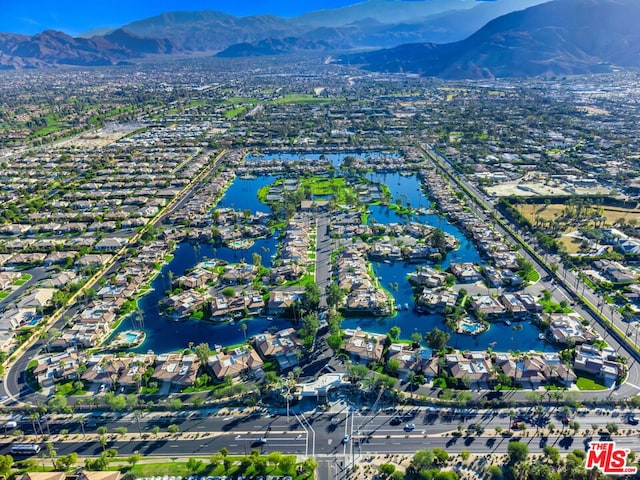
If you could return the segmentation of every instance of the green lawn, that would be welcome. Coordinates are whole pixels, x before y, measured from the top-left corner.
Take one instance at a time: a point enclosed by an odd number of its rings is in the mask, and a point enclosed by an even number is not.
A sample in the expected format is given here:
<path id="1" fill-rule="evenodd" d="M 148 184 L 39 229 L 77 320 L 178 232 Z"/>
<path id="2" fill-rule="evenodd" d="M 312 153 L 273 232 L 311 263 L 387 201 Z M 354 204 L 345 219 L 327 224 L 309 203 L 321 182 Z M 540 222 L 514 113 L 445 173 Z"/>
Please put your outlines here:
<path id="1" fill-rule="evenodd" d="M 333 178 L 319 177 L 309 177 L 301 180 L 301 186 L 304 188 L 310 188 L 312 195 L 333 195 L 337 202 L 341 204 L 348 203 L 348 199 L 356 199 L 357 197 L 355 192 L 351 187 L 346 185 L 346 180 L 342 177 Z"/>
<path id="2" fill-rule="evenodd" d="M 231 119 L 235 118 L 244 112 L 247 109 L 244 107 L 238 107 L 225 111 L 224 113 L 224 117 L 228 119 Z"/>
<path id="3" fill-rule="evenodd" d="M 164 475 L 185 477 L 195 473 L 202 475 L 208 475 L 219 476 L 223 475 L 232 476 L 236 476 L 241 473 L 248 476 L 254 476 L 259 475 L 251 461 L 244 472 L 240 471 L 240 462 L 245 457 L 235 456 L 228 456 L 234 462 L 227 471 L 221 462 L 216 465 L 211 465 L 207 459 L 202 459 L 203 464 L 196 467 L 197 471 L 191 471 L 185 462 L 138 463 L 128 471 L 132 473 L 137 477 L 165 476 Z M 264 474 L 281 476 L 287 474 L 279 468 L 267 462 Z M 311 477 L 308 474 L 298 475 L 293 474 L 292 478 L 301 480 Z M 266 460 L 268 456 L 260 457 Z M 289 457 L 286 454 L 282 457 Z"/>
<path id="4" fill-rule="evenodd" d="M 598 383 L 598 379 L 592 378 L 593 377 L 580 376 L 577 380 L 576 384 L 579 390 L 606 390 L 606 387 L 600 383 Z"/>
<path id="5" fill-rule="evenodd" d="M 223 105 L 229 105 L 242 104 L 240 103 L 247 104 L 254 104 L 258 103 L 256 98 L 242 97 L 231 97 L 229 98 L 223 102 Z"/>
<path id="6" fill-rule="evenodd" d="M 4 299 L 5 298 L 9 295 L 9 292 L 0 292 L 0 300 Z"/>
<path id="7" fill-rule="evenodd" d="M 543 307 L 544 313 L 571 313 L 574 311 L 569 307 L 567 306 L 563 308 L 559 303 L 556 303 L 551 300 L 547 301 L 543 299 L 540 299 L 539 302 Z"/>
<path id="8" fill-rule="evenodd" d="M 23 274 L 20 279 L 17 280 L 13 282 L 13 285 L 16 286 L 20 286 L 24 284 L 32 278 L 33 277 L 29 274 Z"/>
<path id="9" fill-rule="evenodd" d="M 74 382 L 67 382 L 65 383 L 60 383 L 56 385 L 56 390 L 55 395 L 57 396 L 80 395 L 84 395 L 88 393 L 87 390 L 76 390 L 73 385 Z"/>
<path id="10" fill-rule="evenodd" d="M 288 94 L 283 97 L 270 101 L 269 103 L 274 105 L 292 103 L 328 103 L 338 100 L 333 98 L 317 97 L 311 94 Z"/>
<path id="11" fill-rule="evenodd" d="M 530 271 L 529 270 L 526 280 L 527 281 L 531 283 L 535 283 L 539 281 L 540 279 L 540 274 L 534 269 Z"/>

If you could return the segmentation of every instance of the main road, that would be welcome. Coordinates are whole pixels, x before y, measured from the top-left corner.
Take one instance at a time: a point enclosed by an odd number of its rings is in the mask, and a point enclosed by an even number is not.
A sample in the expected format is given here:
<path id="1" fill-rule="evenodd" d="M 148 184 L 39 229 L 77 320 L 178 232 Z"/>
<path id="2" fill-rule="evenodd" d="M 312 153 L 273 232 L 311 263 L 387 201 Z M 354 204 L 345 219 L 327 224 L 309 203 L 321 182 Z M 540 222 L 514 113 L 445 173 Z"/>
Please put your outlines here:
<path id="1" fill-rule="evenodd" d="M 208 414 L 200 412 L 160 416 L 156 414 L 145 414 L 138 422 L 132 414 L 111 418 L 90 416 L 83 431 L 76 417 L 52 419 L 43 427 L 44 433 L 54 435 L 65 429 L 75 441 L 54 441 L 58 454 L 75 452 L 82 456 L 99 455 L 102 450 L 96 430 L 103 425 L 107 430 L 108 448 L 116 448 L 121 456 L 137 452 L 146 455 L 209 455 L 224 448 L 237 455 L 245 454 L 256 448 L 265 453 L 276 451 L 303 456 L 334 457 L 345 465 L 361 454 L 400 453 L 413 453 L 419 449 L 439 447 L 451 452 L 458 452 L 465 449 L 471 452 L 488 453 L 505 452 L 509 441 L 515 439 L 528 443 L 531 451 L 541 451 L 546 444 L 567 451 L 586 448 L 590 440 L 609 438 L 607 434 L 596 433 L 585 435 L 586 430 L 605 431 L 607 424 L 614 423 L 626 434 L 613 437 L 621 445 L 636 449 L 640 436 L 638 426 L 625 424 L 625 413 L 614 410 L 573 414 L 570 420 L 579 422 L 581 429 L 575 437 L 569 434 L 568 427 L 563 427 L 561 419 L 565 414 L 562 409 L 546 409 L 539 415 L 533 415 L 529 420 L 548 426 L 549 421 L 556 424 L 555 435 L 539 435 L 535 425 L 527 424 L 527 432 L 515 431 L 511 437 L 495 434 L 496 426 L 508 431 L 514 417 L 490 410 L 479 411 L 418 409 L 387 414 L 379 412 L 363 414 L 350 408 L 327 413 L 304 414 L 297 412 L 289 416 L 268 415 L 258 412 L 248 415 Z M 164 428 L 171 423 L 177 425 L 181 433 L 170 435 L 165 433 L 153 434 L 153 428 L 157 426 Z M 29 419 L 19 420 L 19 428 L 30 435 L 40 427 Z M 124 438 L 114 433 L 118 427 L 126 427 L 128 432 Z M 7 453 L 10 444 L 0 445 L 0 453 Z M 414 425 L 410 432 L 406 424 Z M 30 441 L 38 443 L 38 436 Z"/>

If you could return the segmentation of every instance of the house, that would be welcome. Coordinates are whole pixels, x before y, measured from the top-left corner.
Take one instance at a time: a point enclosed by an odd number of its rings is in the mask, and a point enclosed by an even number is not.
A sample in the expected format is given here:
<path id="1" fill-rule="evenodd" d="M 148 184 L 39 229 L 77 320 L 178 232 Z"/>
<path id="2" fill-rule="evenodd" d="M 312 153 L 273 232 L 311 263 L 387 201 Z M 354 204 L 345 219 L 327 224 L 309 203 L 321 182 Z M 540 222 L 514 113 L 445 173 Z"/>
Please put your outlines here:
<path id="1" fill-rule="evenodd" d="M 296 301 L 303 300 L 306 288 L 298 286 L 293 286 L 289 287 L 281 287 L 271 290 L 268 303 L 268 311 L 276 316 L 284 313 L 288 309 L 294 305 Z"/>
<path id="2" fill-rule="evenodd" d="M 122 473 L 119 471 L 89 471 L 83 470 L 77 478 L 77 480 L 120 480 L 122 477 Z"/>
<path id="3" fill-rule="evenodd" d="M 56 354 L 43 357 L 38 360 L 38 365 L 33 369 L 33 374 L 40 386 L 45 387 L 52 386 L 56 381 L 74 379 L 78 378 L 78 368 L 80 364 L 80 358 L 76 348 L 70 347 L 63 352 Z"/>
<path id="4" fill-rule="evenodd" d="M 255 336 L 254 343 L 256 349 L 264 360 L 274 359 L 278 362 L 280 369 L 286 369 L 297 365 L 299 361 L 296 352 L 300 351 L 300 347 L 302 344 L 293 328 L 288 328 L 273 334 L 266 333 Z"/>
<path id="5" fill-rule="evenodd" d="M 607 279 L 614 283 L 624 283 L 626 284 L 635 282 L 636 277 L 632 271 L 627 267 L 618 262 L 606 260 L 599 260 L 594 263 L 595 268 L 599 270 Z"/>
<path id="6" fill-rule="evenodd" d="M 461 263 L 457 264 L 451 264 L 449 268 L 452 274 L 456 276 L 458 280 L 463 283 L 472 283 L 477 281 L 482 278 L 481 274 L 478 268 L 475 264 L 471 263 Z"/>
<path id="7" fill-rule="evenodd" d="M 437 375 L 437 359 L 432 358 L 432 351 L 427 348 L 414 350 L 410 350 L 406 344 L 392 344 L 389 348 L 388 361 L 394 360 L 398 362 L 398 368 L 397 372 L 400 379 L 406 381 L 411 371 L 417 374 L 422 374 L 428 382 L 432 381 Z"/>
<path id="8" fill-rule="evenodd" d="M 371 287 L 367 285 L 362 285 L 361 287 L 355 288 L 347 295 L 345 305 L 346 312 L 362 312 L 369 313 L 376 316 L 386 316 L 391 312 L 389 303 L 389 299 L 383 290 Z"/>
<path id="9" fill-rule="evenodd" d="M 195 382 L 200 363 L 196 355 L 192 354 L 169 353 L 156 356 L 156 366 L 151 378 L 156 381 L 171 385 L 182 387 L 192 386 Z"/>
<path id="10" fill-rule="evenodd" d="M 581 317 L 576 313 L 565 314 L 559 313 L 547 314 L 542 318 L 549 323 L 549 336 L 555 343 L 579 345 L 585 343 L 591 343 L 599 337 L 588 327 L 583 325 Z"/>
<path id="11" fill-rule="evenodd" d="M 27 472 L 20 476 L 20 480 L 66 480 L 66 472 Z"/>
<path id="12" fill-rule="evenodd" d="M 503 294 L 499 296 L 499 300 L 504 307 L 505 307 L 506 311 L 515 317 L 521 317 L 527 314 L 527 309 L 517 296 L 512 294 Z"/>
<path id="13" fill-rule="evenodd" d="M 72 283 L 78 279 L 78 276 L 75 271 L 71 270 L 65 270 L 50 276 L 52 277 L 42 282 L 42 286 L 48 288 L 59 288 L 63 286 L 68 285 Z"/>
<path id="14" fill-rule="evenodd" d="M 215 273 L 203 268 L 196 268 L 196 269 L 178 278 L 176 282 L 183 287 L 192 289 L 204 286 L 210 281 L 216 282 L 217 276 Z"/>
<path id="15" fill-rule="evenodd" d="M 260 379 L 263 375 L 262 367 L 264 363 L 259 354 L 251 346 L 245 346 L 225 352 L 218 353 L 210 356 L 208 360 L 208 364 L 217 379 L 221 380 L 228 376 L 235 378 L 245 373 L 250 373 Z"/>
<path id="16" fill-rule="evenodd" d="M 251 283 L 256 277 L 258 270 L 258 266 L 247 264 L 232 264 L 225 267 L 220 277 L 221 282 L 227 285 L 241 285 Z"/>
<path id="17" fill-rule="evenodd" d="M 501 287 L 504 284 L 502 272 L 499 270 L 489 266 L 483 268 L 483 272 L 489 286 L 497 288 Z"/>
<path id="18" fill-rule="evenodd" d="M 146 371 L 153 363 L 155 359 L 155 356 L 150 354 L 138 354 L 131 358 L 131 360 L 125 368 L 121 372 L 117 382 L 119 385 L 127 390 L 133 390 L 138 388 L 141 383 L 142 377 Z"/>
<path id="19" fill-rule="evenodd" d="M 0 315 L 0 328 L 9 329 L 16 329 L 33 321 L 38 317 L 37 310 L 33 307 L 28 308 L 10 308 L 4 311 Z"/>
<path id="20" fill-rule="evenodd" d="M 574 362 L 574 370 L 587 373 L 593 375 L 602 379 L 605 386 L 609 388 L 615 385 L 617 379 L 624 375 L 624 366 L 616 361 L 616 352 L 612 349 L 607 349 L 601 350 L 592 345 L 581 345 L 576 351 Z"/>
<path id="21" fill-rule="evenodd" d="M 496 316 L 503 315 L 506 311 L 505 307 L 499 302 L 490 295 L 478 295 L 470 297 L 470 306 L 474 309 L 476 313 L 481 313 L 487 316 Z"/>
<path id="22" fill-rule="evenodd" d="M 447 274 L 441 271 L 428 267 L 422 267 L 417 269 L 417 271 L 409 274 L 408 277 L 409 282 L 418 286 L 424 286 L 430 288 L 434 288 L 445 285 L 447 278 Z"/>
<path id="23" fill-rule="evenodd" d="M 468 352 L 464 354 L 458 353 L 445 355 L 445 359 L 451 376 L 463 382 L 468 382 L 470 388 L 488 388 L 489 384 L 495 377 L 492 371 L 492 367 L 487 352 Z"/>
<path id="24" fill-rule="evenodd" d="M 18 308 L 27 308 L 32 307 L 38 309 L 42 309 L 50 305 L 53 298 L 53 296 L 57 289 L 51 288 L 37 288 L 30 293 L 24 296 L 18 303 Z"/>
<path id="25" fill-rule="evenodd" d="M 359 329 L 346 329 L 343 333 L 344 344 L 343 349 L 352 359 L 356 363 L 367 364 L 380 361 L 382 357 L 386 338 L 385 334 L 378 334 L 363 331 Z"/>
<path id="26" fill-rule="evenodd" d="M 109 238 L 104 238 L 94 245 L 94 250 L 99 251 L 116 252 L 122 248 L 127 242 L 127 238 L 115 237 L 107 237 Z"/>
<path id="27" fill-rule="evenodd" d="M 87 359 L 87 367 L 80 379 L 88 384 L 101 385 L 103 384 L 115 386 L 121 374 L 132 360 L 128 357 L 119 358 L 112 355 L 93 355 Z"/>
<path id="28" fill-rule="evenodd" d="M 517 293 L 516 296 L 528 311 L 533 313 L 540 312 L 544 309 L 541 304 L 537 302 L 535 298 L 531 295 L 526 293 Z"/>

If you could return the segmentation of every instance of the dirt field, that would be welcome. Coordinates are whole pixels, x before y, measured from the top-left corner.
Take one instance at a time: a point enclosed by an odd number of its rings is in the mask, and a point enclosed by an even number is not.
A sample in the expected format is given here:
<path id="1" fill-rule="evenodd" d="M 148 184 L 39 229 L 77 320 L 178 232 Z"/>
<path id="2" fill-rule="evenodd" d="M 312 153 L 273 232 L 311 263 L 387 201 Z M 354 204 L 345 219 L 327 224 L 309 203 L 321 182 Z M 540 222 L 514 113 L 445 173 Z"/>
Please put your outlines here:
<path id="1" fill-rule="evenodd" d="M 548 205 L 540 204 L 518 204 L 517 209 L 534 225 L 537 217 L 547 220 L 553 220 L 561 217 L 565 206 L 558 204 L 552 204 Z M 634 220 L 640 223 L 640 209 L 625 209 L 614 207 L 603 206 L 603 214 L 606 219 L 605 226 L 611 226 L 620 219 L 627 221 Z M 565 232 L 575 230 L 575 226 L 566 225 L 566 228 L 559 229 Z"/>
<path id="2" fill-rule="evenodd" d="M 563 236 L 558 239 L 558 243 L 564 245 L 568 254 L 575 254 L 579 252 L 580 247 L 582 243 L 582 240 L 577 238 L 571 237 Z"/>
<path id="3" fill-rule="evenodd" d="M 72 138 L 58 142 L 56 145 L 60 147 L 73 147 L 91 149 L 101 148 L 114 142 L 136 130 L 139 126 L 120 125 L 116 126 L 110 126 L 94 131 L 86 132 Z"/>

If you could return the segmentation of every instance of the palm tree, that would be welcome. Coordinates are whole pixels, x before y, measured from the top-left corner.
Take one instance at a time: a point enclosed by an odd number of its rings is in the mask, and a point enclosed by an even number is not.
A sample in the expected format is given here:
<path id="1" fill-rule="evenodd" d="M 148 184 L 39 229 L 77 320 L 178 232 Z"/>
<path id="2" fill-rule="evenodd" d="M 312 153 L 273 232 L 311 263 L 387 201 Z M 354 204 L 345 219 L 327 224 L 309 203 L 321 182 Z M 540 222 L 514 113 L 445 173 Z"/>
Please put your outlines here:
<path id="1" fill-rule="evenodd" d="M 48 421 L 46 415 L 48 410 L 47 409 L 46 405 L 42 405 L 40 408 L 40 413 L 44 416 L 41 418 L 43 418 L 45 425 L 47 429 L 47 433 L 49 436 L 51 435 Z"/>
<path id="2" fill-rule="evenodd" d="M 247 331 L 248 327 L 245 321 L 240 323 L 240 329 L 242 330 L 244 337 L 246 343 L 247 340 Z"/>
<path id="3" fill-rule="evenodd" d="M 141 438 L 142 438 L 142 434 L 140 424 L 140 419 L 142 415 L 142 414 L 139 410 L 135 410 L 134 413 L 134 417 L 136 421 L 138 430 Z"/>
<path id="4" fill-rule="evenodd" d="M 86 436 L 85 428 L 85 424 L 87 421 L 85 416 L 78 416 L 77 418 L 83 434 L 83 438 L 87 437 Z"/>
<path id="5" fill-rule="evenodd" d="M 414 384 L 416 376 L 417 375 L 415 371 L 411 370 L 410 370 L 407 375 L 407 382 L 410 385 L 412 392 L 415 386 Z"/>
<path id="6" fill-rule="evenodd" d="M 510 418 L 509 425 L 509 431 L 511 431 L 511 429 L 513 421 L 513 416 L 515 416 L 515 412 L 514 409 L 510 409 L 509 412 L 509 420 Z"/>
<path id="7" fill-rule="evenodd" d="M 40 414 L 37 412 L 33 412 L 29 414 L 29 418 L 32 422 L 33 429 L 35 434 L 36 434 L 37 436 L 38 432 L 36 428 L 36 421 L 40 429 L 41 435 L 44 435 L 42 428 L 42 426 L 40 423 Z"/>

